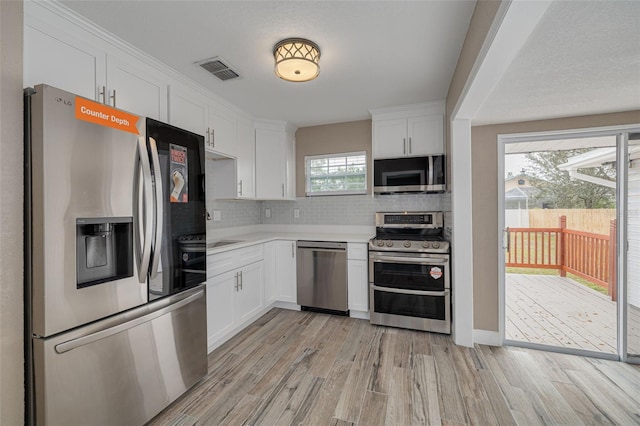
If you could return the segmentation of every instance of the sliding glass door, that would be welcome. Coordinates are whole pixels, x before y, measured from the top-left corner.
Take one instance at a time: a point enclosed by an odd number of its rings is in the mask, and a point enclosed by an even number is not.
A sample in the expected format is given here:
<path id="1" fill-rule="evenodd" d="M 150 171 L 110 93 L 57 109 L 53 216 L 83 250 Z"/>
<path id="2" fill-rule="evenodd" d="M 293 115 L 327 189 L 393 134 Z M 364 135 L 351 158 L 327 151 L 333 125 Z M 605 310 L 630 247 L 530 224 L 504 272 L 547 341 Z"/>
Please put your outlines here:
<path id="1" fill-rule="evenodd" d="M 501 331 L 505 344 L 640 363 L 640 130 L 629 126 L 625 128 L 539 134 L 499 136 L 499 149 L 504 183 L 500 183 L 501 223 L 504 229 L 501 251 Z"/>
<path id="2" fill-rule="evenodd" d="M 585 137 L 557 137 L 542 140 L 512 143 L 505 146 L 504 216 L 505 220 L 505 297 L 506 301 L 505 338 L 516 345 L 579 353 L 607 354 L 611 357 L 618 357 L 618 306 L 616 300 L 616 282 L 613 275 L 616 245 L 616 191 L 617 171 L 615 166 L 617 139 L 615 135 Z"/>

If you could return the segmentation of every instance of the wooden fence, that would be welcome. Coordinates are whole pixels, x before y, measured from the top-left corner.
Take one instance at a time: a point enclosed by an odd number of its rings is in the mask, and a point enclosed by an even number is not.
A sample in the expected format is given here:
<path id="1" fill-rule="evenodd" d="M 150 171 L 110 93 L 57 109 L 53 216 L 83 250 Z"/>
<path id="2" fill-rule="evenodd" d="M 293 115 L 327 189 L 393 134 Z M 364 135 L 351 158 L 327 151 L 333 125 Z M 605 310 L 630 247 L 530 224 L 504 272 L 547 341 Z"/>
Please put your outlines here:
<path id="1" fill-rule="evenodd" d="M 610 220 L 609 234 L 599 234 L 568 229 L 566 216 L 560 216 L 558 228 L 508 228 L 508 243 L 506 255 L 506 267 L 558 269 L 562 277 L 568 272 L 608 289 L 609 294 L 613 301 L 617 299 L 615 282 L 616 252 L 616 225 L 615 220 Z"/>
<path id="2" fill-rule="evenodd" d="M 616 218 L 616 209 L 531 209 L 527 211 L 529 222 L 526 226 L 533 228 L 553 228 L 558 226 L 558 218 L 562 216 L 566 217 L 567 228 L 588 232 L 602 234 L 608 234 L 611 220 Z"/>

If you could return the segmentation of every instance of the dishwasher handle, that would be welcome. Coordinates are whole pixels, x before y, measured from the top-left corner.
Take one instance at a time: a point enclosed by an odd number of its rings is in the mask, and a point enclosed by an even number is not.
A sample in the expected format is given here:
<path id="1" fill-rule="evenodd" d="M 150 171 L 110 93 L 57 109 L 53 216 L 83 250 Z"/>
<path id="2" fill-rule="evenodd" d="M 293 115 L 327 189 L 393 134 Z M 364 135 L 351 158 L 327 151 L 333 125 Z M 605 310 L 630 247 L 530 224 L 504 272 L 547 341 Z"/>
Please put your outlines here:
<path id="1" fill-rule="evenodd" d="M 338 242 L 316 241 L 297 241 L 297 249 L 323 249 L 333 251 L 346 251 L 347 247 L 347 242 Z"/>

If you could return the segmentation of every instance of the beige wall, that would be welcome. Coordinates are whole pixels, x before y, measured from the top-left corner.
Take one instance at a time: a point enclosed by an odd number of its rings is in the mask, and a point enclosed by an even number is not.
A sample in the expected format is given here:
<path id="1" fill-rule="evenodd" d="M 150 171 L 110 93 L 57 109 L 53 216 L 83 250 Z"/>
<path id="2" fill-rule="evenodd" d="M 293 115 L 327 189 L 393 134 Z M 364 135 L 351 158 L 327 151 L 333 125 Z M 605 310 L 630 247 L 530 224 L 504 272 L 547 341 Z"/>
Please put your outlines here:
<path id="1" fill-rule="evenodd" d="M 296 131 L 296 197 L 305 197 L 305 168 L 304 157 L 310 155 L 367 151 L 367 171 L 368 193 L 372 193 L 371 183 L 372 159 L 372 120 L 363 120 L 361 121 L 347 122 L 300 128 Z"/>
<path id="2" fill-rule="evenodd" d="M 0 186 L 3 190 L 0 203 L 0 425 L 22 425 L 24 420 L 23 331 L 23 161 L 22 97 L 23 25 L 23 1 L 0 1 Z"/>
<path id="3" fill-rule="evenodd" d="M 640 111 L 627 112 L 556 119 L 473 127 L 472 132 L 472 202 L 474 303 L 474 329 L 498 331 L 498 240 L 499 236 L 498 225 L 498 168 L 497 135 L 502 134 L 511 134 L 573 129 L 579 129 L 640 123 Z"/>

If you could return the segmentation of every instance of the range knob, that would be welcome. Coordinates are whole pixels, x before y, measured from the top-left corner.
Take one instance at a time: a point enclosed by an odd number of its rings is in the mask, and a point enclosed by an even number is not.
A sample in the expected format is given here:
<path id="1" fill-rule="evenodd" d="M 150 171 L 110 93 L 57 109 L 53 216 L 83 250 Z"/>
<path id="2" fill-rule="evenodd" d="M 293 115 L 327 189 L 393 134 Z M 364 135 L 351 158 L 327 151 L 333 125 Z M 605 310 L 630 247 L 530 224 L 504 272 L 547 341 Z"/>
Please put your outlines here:
<path id="1" fill-rule="evenodd" d="M 390 240 L 386 242 L 386 246 L 388 247 L 392 247 L 393 245 L 393 241 Z"/>
<path id="2" fill-rule="evenodd" d="M 430 247 L 430 243 L 428 242 L 423 242 L 422 245 L 423 249 L 424 247 L 425 249 Z"/>
<path id="3" fill-rule="evenodd" d="M 409 241 L 405 241 L 404 244 L 403 244 L 405 248 L 410 248 L 411 246 L 411 242 Z"/>
<path id="4" fill-rule="evenodd" d="M 381 240 L 380 240 L 376 242 L 376 245 L 380 247 L 384 246 L 384 242 Z"/>
<path id="5" fill-rule="evenodd" d="M 432 246 L 434 249 L 438 249 L 440 246 L 441 245 L 437 242 L 434 242 L 432 245 Z"/>

